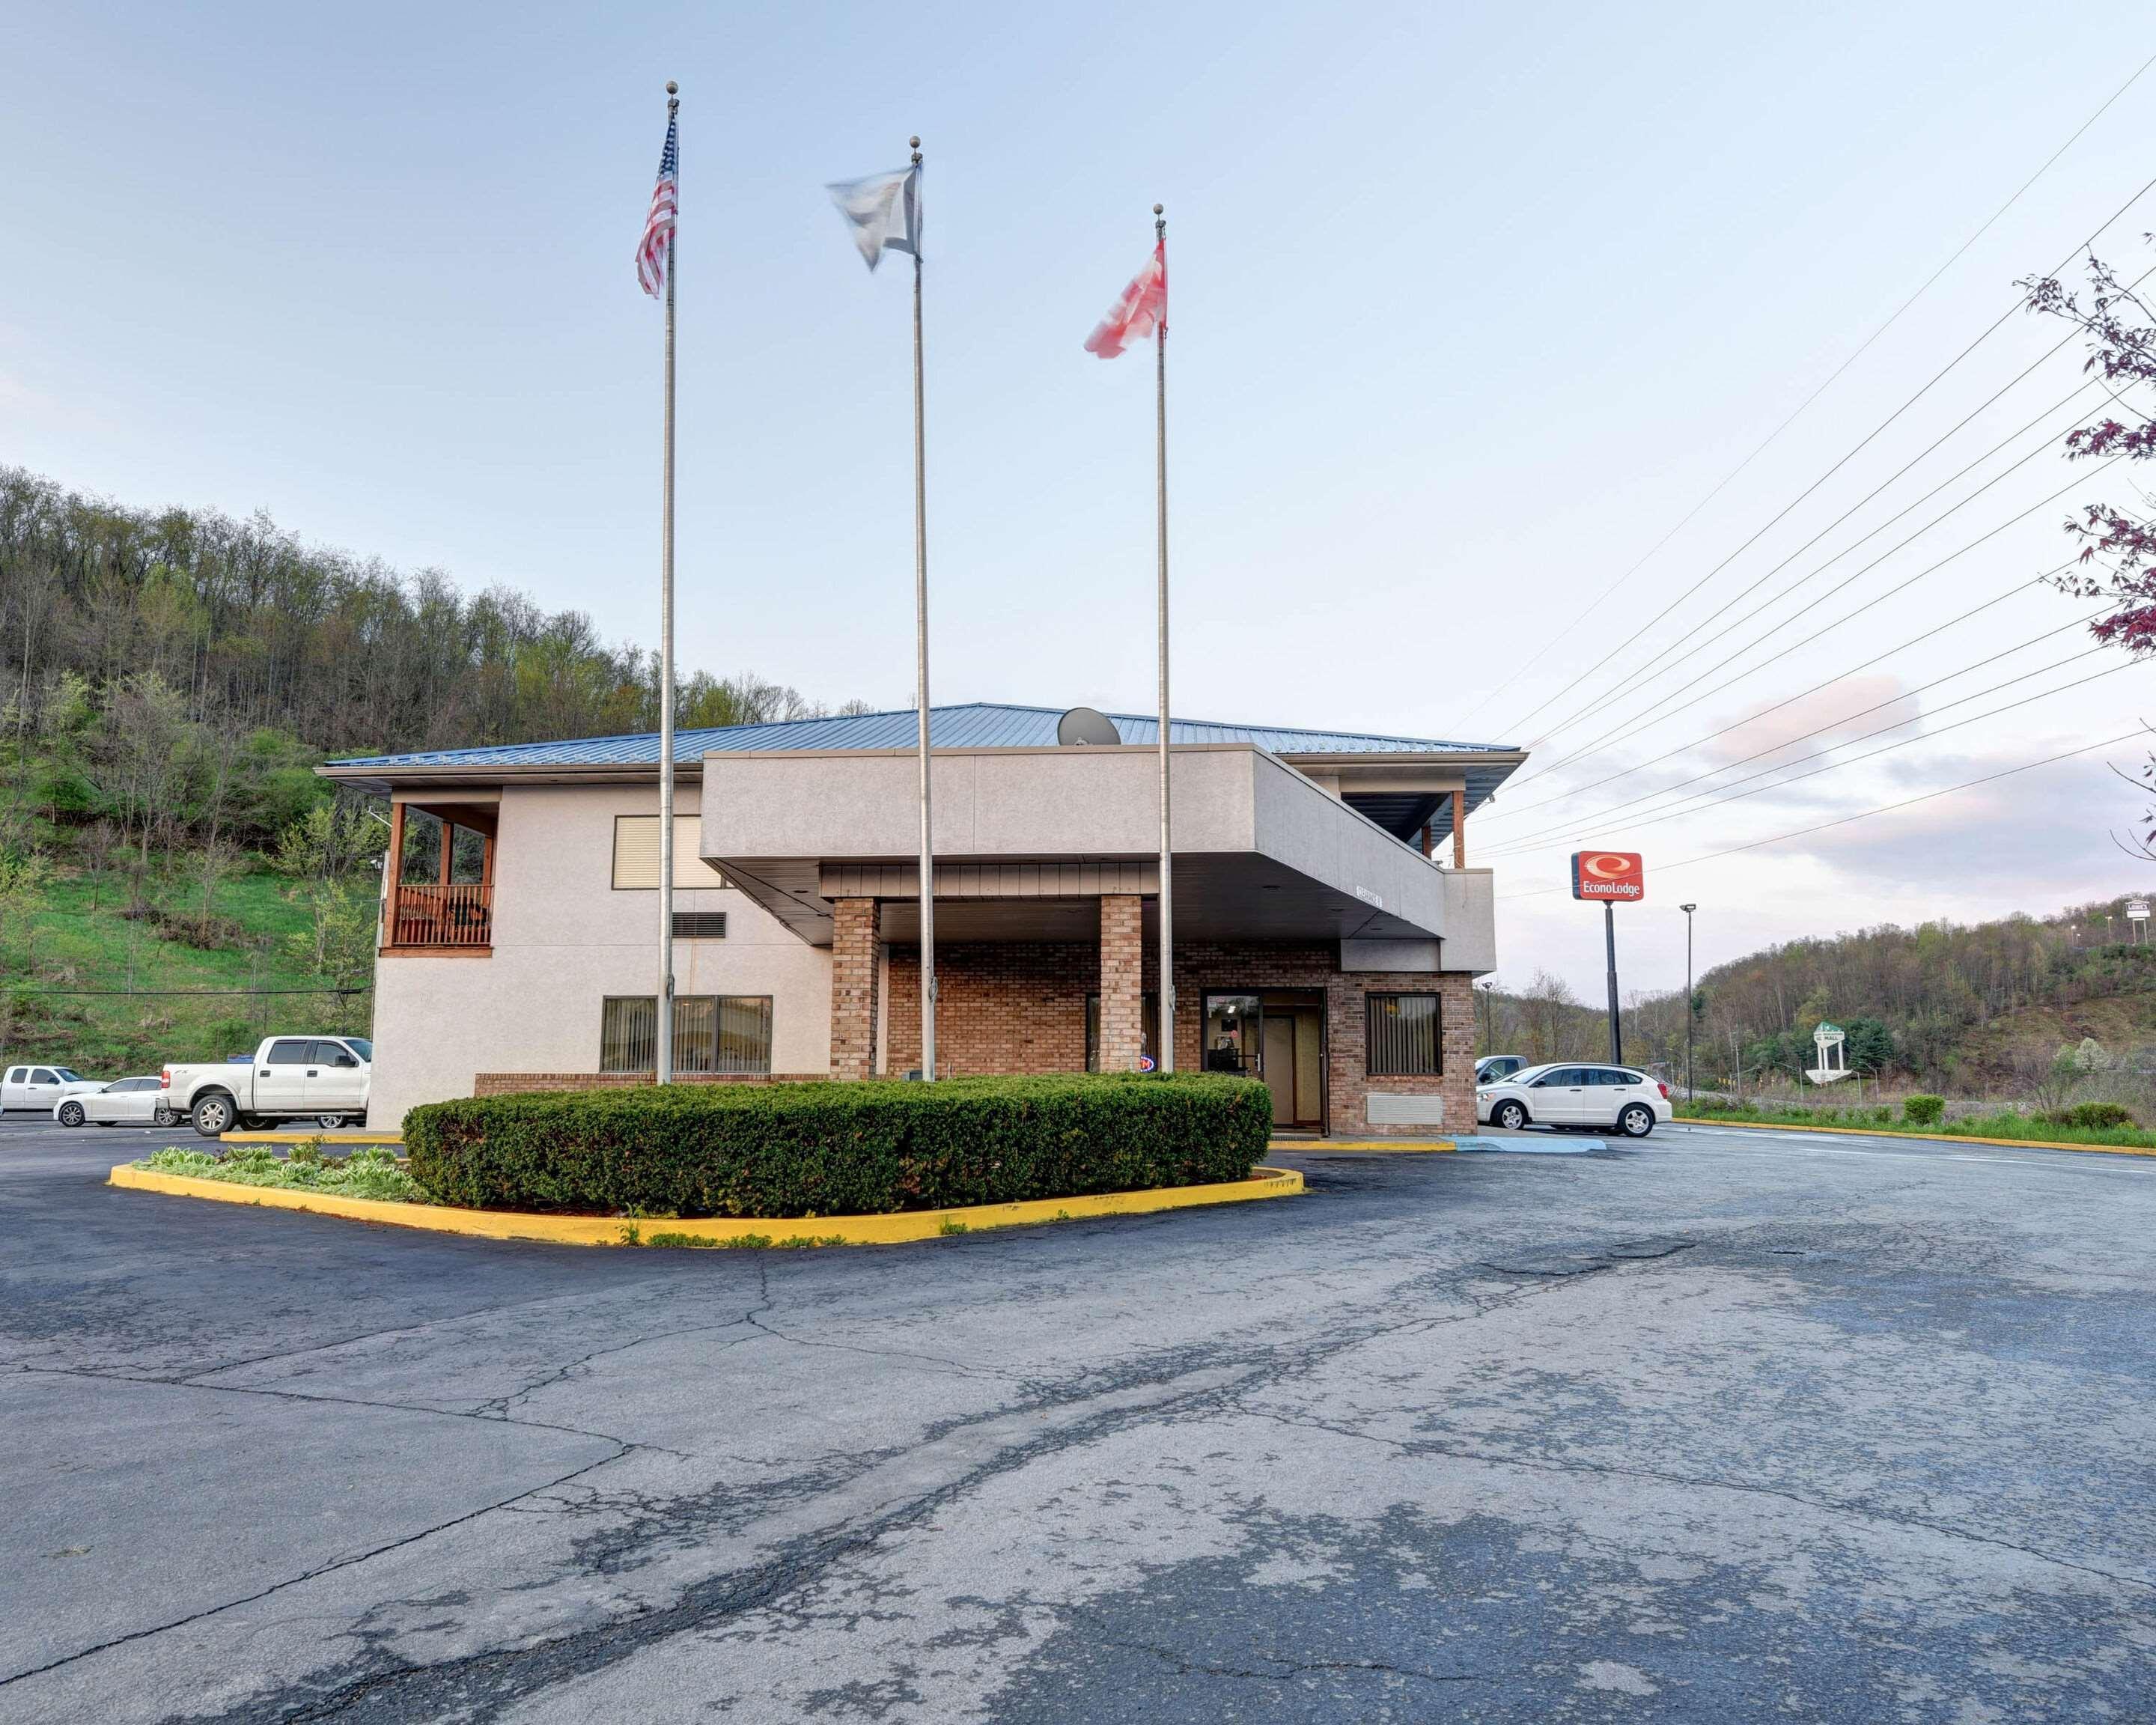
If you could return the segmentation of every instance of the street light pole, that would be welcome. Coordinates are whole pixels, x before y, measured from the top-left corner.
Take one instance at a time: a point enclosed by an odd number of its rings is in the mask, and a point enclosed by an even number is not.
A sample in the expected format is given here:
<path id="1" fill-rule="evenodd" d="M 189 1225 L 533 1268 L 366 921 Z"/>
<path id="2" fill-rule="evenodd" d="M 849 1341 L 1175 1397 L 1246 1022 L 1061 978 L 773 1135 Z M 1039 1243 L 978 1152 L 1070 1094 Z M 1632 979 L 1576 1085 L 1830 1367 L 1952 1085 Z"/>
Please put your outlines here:
<path id="1" fill-rule="evenodd" d="M 1695 998 L 1693 981 L 1693 914 L 1697 908 L 1696 903 L 1686 903 L 1680 906 L 1686 917 L 1686 1080 L 1687 1104 L 1696 1102 L 1693 1070 L 1693 1049 L 1695 1013 Z"/>

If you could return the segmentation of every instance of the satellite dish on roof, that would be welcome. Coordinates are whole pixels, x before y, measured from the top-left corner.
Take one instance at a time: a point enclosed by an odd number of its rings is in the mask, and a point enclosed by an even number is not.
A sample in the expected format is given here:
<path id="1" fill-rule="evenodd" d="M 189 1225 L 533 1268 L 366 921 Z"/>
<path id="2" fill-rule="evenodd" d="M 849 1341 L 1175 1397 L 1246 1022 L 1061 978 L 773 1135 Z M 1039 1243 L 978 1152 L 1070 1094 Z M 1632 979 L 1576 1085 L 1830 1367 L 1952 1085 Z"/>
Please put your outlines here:
<path id="1" fill-rule="evenodd" d="M 1057 742 L 1060 746 L 1119 746 L 1122 740 L 1114 722 L 1101 712 L 1086 706 L 1072 708 L 1062 715 L 1057 724 Z"/>

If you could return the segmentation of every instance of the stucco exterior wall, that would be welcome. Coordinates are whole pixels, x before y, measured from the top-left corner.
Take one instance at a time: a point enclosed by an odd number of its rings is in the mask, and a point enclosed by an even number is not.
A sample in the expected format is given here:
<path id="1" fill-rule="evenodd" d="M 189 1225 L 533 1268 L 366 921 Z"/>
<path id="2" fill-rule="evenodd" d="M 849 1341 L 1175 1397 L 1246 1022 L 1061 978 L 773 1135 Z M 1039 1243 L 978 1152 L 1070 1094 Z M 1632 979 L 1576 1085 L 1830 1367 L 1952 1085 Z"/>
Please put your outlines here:
<path id="1" fill-rule="evenodd" d="M 371 1124 L 393 1127 L 413 1104 L 471 1095 L 477 1072 L 595 1072 L 599 1064 L 601 1002 L 606 995 L 656 993 L 657 891 L 611 886 L 614 817 L 658 814 L 656 785 L 508 787 L 502 793 L 495 861 L 493 949 L 485 956 L 392 955 L 377 961 Z M 737 890 L 676 890 L 676 909 L 727 912 L 726 937 L 676 943 L 676 990 L 682 994 L 770 995 L 773 1004 L 773 1071 L 823 1074 L 829 1065 L 830 954 L 805 945 Z M 684 786 L 676 796 L 678 814 L 699 814 L 697 790 Z"/>

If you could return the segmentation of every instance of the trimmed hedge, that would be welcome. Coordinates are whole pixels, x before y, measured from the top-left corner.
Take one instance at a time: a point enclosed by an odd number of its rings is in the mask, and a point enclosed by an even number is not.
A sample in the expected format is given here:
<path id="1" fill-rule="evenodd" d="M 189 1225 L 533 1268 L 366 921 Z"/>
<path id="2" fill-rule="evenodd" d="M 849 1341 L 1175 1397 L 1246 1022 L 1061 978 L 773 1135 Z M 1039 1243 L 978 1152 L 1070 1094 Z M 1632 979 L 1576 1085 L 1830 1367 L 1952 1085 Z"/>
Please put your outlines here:
<path id="1" fill-rule="evenodd" d="M 881 1081 L 529 1093 L 421 1105 L 405 1116 L 409 1173 L 430 1196 L 444 1204 L 525 1211 L 727 1217 L 803 1217 L 888 1213 L 1240 1179 L 1262 1158 L 1271 1133 L 1270 1093 L 1259 1081 L 1209 1073 L 961 1079 L 929 1085 Z"/>

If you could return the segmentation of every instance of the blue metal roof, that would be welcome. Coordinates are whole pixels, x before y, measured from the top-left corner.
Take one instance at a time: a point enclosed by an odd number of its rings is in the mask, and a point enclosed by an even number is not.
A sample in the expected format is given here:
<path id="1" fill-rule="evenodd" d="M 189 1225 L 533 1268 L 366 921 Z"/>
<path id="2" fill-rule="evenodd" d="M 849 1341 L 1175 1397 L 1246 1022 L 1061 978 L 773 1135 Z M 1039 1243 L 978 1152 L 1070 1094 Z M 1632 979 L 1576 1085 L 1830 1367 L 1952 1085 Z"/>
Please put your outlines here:
<path id="1" fill-rule="evenodd" d="M 711 752 L 875 750 L 911 747 L 917 739 L 916 710 L 680 731 L 675 735 L 677 759 L 692 760 Z M 328 764 L 339 768 L 522 768 L 658 764 L 659 737 L 650 733 L 340 759 Z M 1239 725 L 1176 719 L 1170 723 L 1173 743 L 1246 742 L 1277 754 L 1511 753 L 1509 747 L 1353 732 Z M 1063 709 L 973 703 L 931 709 L 931 742 L 936 747 L 1052 747 Z M 1147 715 L 1111 714 L 1124 744 L 1149 744 L 1158 739 L 1157 719 Z"/>

